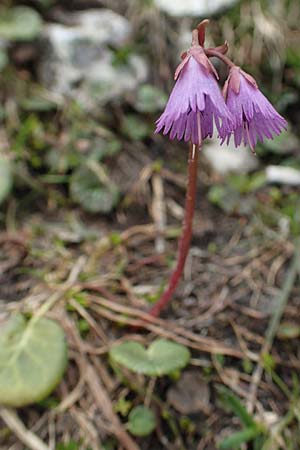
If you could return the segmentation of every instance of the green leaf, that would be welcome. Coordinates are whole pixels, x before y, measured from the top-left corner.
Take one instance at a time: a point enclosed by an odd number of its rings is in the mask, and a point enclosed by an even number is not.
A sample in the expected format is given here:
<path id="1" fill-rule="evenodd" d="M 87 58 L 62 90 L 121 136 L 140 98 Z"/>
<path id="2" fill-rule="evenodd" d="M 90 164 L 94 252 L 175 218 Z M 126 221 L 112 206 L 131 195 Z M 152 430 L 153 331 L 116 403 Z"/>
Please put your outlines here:
<path id="1" fill-rule="evenodd" d="M 229 408 L 241 421 L 244 426 L 252 428 L 257 428 L 257 425 L 253 418 L 247 411 L 243 404 L 240 401 L 238 397 L 234 395 L 231 391 L 223 386 L 218 386 L 218 390 L 221 395 L 221 399 L 225 407 Z"/>
<path id="2" fill-rule="evenodd" d="M 133 50 L 130 46 L 126 45 L 124 45 L 114 51 L 112 63 L 113 66 L 120 66 L 128 64 L 129 62 L 130 55 L 131 55 Z"/>
<path id="3" fill-rule="evenodd" d="M 149 84 L 144 84 L 146 85 L 141 86 L 139 90 L 138 89 L 137 101 L 135 106 L 138 112 L 156 113 L 159 110 L 163 109 L 167 101 L 167 97 L 165 93 L 161 90 Z"/>
<path id="4" fill-rule="evenodd" d="M 114 411 L 119 413 L 124 417 L 126 417 L 128 414 L 132 406 L 132 401 L 126 400 L 126 398 L 125 397 L 121 397 L 115 405 L 114 410 Z"/>
<path id="5" fill-rule="evenodd" d="M 224 198 L 226 194 L 226 190 L 224 186 L 220 185 L 214 185 L 209 189 L 208 196 L 209 201 L 214 204 L 220 207 L 222 207 L 222 205 Z"/>
<path id="6" fill-rule="evenodd" d="M 300 69 L 300 53 L 298 48 L 296 49 L 297 48 L 288 47 L 286 53 L 286 60 L 287 64 L 293 67 L 293 68 Z"/>
<path id="7" fill-rule="evenodd" d="M 266 184 L 266 177 L 264 172 L 257 172 L 251 175 L 243 174 L 235 174 L 228 177 L 228 181 L 231 186 L 238 192 L 242 194 L 250 193 L 255 191 Z"/>
<path id="8" fill-rule="evenodd" d="M 283 322 L 279 325 L 277 333 L 277 337 L 284 340 L 289 339 L 294 339 L 299 337 L 300 335 L 300 326 L 295 323 L 285 321 L 287 322 Z"/>
<path id="9" fill-rule="evenodd" d="M 216 185 L 211 187 L 209 191 L 208 196 L 209 201 L 218 206 L 228 214 L 237 213 L 243 215 L 248 215 L 252 214 L 256 201 L 255 196 L 251 195 L 244 195 L 242 196 L 237 187 L 232 185 L 232 177 L 228 177 L 228 184 L 221 186 Z M 251 190 L 253 185 L 251 183 L 249 186 L 249 193 Z M 256 184 L 256 180 L 252 183 Z M 237 182 L 236 178 L 234 182 Z M 248 190 L 248 184 L 247 187 Z"/>
<path id="10" fill-rule="evenodd" d="M 133 435 L 138 436 L 147 436 L 152 433 L 156 426 L 156 422 L 155 417 L 153 413 L 149 408 L 142 406 L 138 406 L 133 408 L 129 415 L 129 421 L 127 424 L 127 428 Z"/>
<path id="11" fill-rule="evenodd" d="M 67 348 L 64 333 L 60 326 L 55 322 L 51 320 L 43 318 L 35 319 L 34 317 L 28 321 L 21 315 L 14 315 L 10 319 L 2 328 L 0 332 L 0 404 L 13 407 L 21 407 L 42 400 L 48 396 L 60 381 L 64 372 L 67 362 Z"/>
<path id="12" fill-rule="evenodd" d="M 0 155 L 0 204 L 3 202 L 10 192 L 12 187 L 13 181 L 12 170 L 10 161 L 3 156 Z"/>
<path id="13" fill-rule="evenodd" d="M 262 356 L 262 360 L 263 366 L 266 371 L 270 373 L 270 372 L 274 371 L 276 367 L 276 363 L 273 357 L 270 353 L 263 353 Z"/>
<path id="14" fill-rule="evenodd" d="M 150 133 L 149 127 L 145 121 L 141 120 L 138 116 L 130 114 L 125 116 L 122 125 L 122 130 L 125 135 L 127 135 L 130 139 L 138 141 L 143 139 L 149 135 Z"/>
<path id="15" fill-rule="evenodd" d="M 25 98 L 20 102 L 21 107 L 25 110 L 27 111 L 42 112 L 48 112 L 57 109 L 58 105 L 57 103 L 51 100 L 46 99 L 41 96 L 33 96 Z"/>
<path id="16" fill-rule="evenodd" d="M 250 428 L 245 428 L 245 429 L 238 432 L 232 434 L 228 437 L 223 440 L 219 443 L 218 448 L 221 450 L 230 450 L 239 449 L 241 444 L 248 442 L 254 439 L 259 435 L 262 434 L 262 430 L 256 427 L 255 428 L 249 427 Z"/>
<path id="17" fill-rule="evenodd" d="M 81 447 L 80 443 L 78 443 L 74 441 L 71 440 L 65 443 L 58 443 L 56 447 L 56 450 L 79 450 Z"/>
<path id="18" fill-rule="evenodd" d="M 110 213 L 119 200 L 119 192 L 117 188 L 108 178 L 103 172 L 103 171 L 99 174 L 88 167 L 82 166 L 71 175 L 70 180 L 70 192 L 72 199 L 82 207 L 85 211 L 93 213 L 101 212 L 102 213 Z M 95 161 L 95 165 L 99 166 Z"/>
<path id="19" fill-rule="evenodd" d="M 90 155 L 89 156 L 90 159 L 97 161 L 102 161 L 104 158 L 116 156 L 120 151 L 122 147 L 122 143 L 119 140 L 115 139 L 107 140 L 97 137 L 95 139 L 91 140 L 91 146 L 93 149 Z"/>
<path id="20" fill-rule="evenodd" d="M 157 339 L 151 344 L 147 350 L 140 343 L 133 341 L 128 341 L 120 344 L 114 347 L 110 350 L 110 355 L 114 361 L 126 367 L 134 372 L 152 376 L 158 376 L 168 374 L 176 370 L 184 367 L 188 364 L 190 357 L 190 351 L 184 346 L 165 339 Z"/>
<path id="21" fill-rule="evenodd" d="M 36 11 L 31 8 L 23 6 L 11 8 L 10 9 L 2 8 L 0 10 L 0 38 L 9 40 L 14 41 L 25 41 L 34 39 L 40 33 L 42 26 L 42 21 L 40 15 Z"/>

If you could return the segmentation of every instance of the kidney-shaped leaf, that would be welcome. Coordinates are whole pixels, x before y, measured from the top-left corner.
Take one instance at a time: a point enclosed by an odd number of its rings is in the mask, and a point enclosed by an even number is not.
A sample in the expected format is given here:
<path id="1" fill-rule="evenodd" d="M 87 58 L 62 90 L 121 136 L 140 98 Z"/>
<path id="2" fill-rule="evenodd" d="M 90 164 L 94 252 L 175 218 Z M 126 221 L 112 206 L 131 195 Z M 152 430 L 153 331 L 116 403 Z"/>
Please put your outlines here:
<path id="1" fill-rule="evenodd" d="M 0 332 L 0 404 L 15 407 L 21 407 L 41 400 L 48 396 L 60 381 L 64 372 L 67 361 L 67 348 L 64 333 L 60 326 L 55 322 L 51 320 L 43 318 L 36 320 L 26 321 L 25 317 L 21 315 L 15 315 L 3 326 Z"/>
<path id="2" fill-rule="evenodd" d="M 42 20 L 40 16 L 34 9 L 24 6 L 21 6 L 13 8 L 0 8 L 0 38 L 15 41 L 26 40 L 30 40 L 34 39 L 38 35 L 41 30 L 42 26 Z"/>
<path id="3" fill-rule="evenodd" d="M 129 417 L 129 421 L 127 425 L 128 430 L 135 436 L 147 436 L 152 433 L 156 426 L 156 422 L 155 417 L 152 411 L 148 408 L 144 406 L 140 405 L 131 410 Z"/>
<path id="4" fill-rule="evenodd" d="M 116 346 L 111 349 L 110 354 L 113 360 L 120 364 L 137 373 L 153 376 L 158 376 L 170 373 L 178 369 L 185 367 L 189 361 L 190 357 L 190 351 L 184 346 L 165 339 L 158 339 L 151 344 L 147 350 L 140 343 L 133 341 L 127 341 Z"/>
<path id="5" fill-rule="evenodd" d="M 70 179 L 70 192 L 72 199 L 82 207 L 86 211 L 92 213 L 110 213 L 117 203 L 119 198 L 119 191 L 113 182 L 105 183 L 107 184 L 102 183 L 98 176 L 87 167 L 83 166 L 74 172 Z"/>
<path id="6" fill-rule="evenodd" d="M 167 101 L 166 95 L 163 91 L 159 89 L 154 86 L 147 84 L 142 85 L 138 91 L 137 100 L 134 106 L 138 111 L 143 112 L 147 112 L 154 113 L 159 110 L 163 109 Z"/>

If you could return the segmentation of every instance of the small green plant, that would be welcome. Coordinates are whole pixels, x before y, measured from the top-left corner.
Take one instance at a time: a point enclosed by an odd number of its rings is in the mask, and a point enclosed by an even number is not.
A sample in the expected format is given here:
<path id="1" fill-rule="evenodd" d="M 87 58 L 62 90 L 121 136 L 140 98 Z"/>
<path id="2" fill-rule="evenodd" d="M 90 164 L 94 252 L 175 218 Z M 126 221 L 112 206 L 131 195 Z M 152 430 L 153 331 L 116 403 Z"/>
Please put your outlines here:
<path id="1" fill-rule="evenodd" d="M 146 113 L 152 113 L 156 112 L 161 109 L 162 109 L 167 100 L 166 94 L 162 91 L 156 87 L 148 84 L 145 84 L 140 87 L 137 94 L 137 101 L 135 107 L 139 112 Z"/>
<path id="2" fill-rule="evenodd" d="M 221 400 L 225 408 L 231 411 L 239 418 L 241 422 L 244 427 L 243 429 L 232 434 L 225 438 L 217 445 L 220 450 L 230 450 L 239 449 L 242 444 L 253 440 L 254 448 L 262 448 L 257 446 L 257 441 L 261 442 L 262 438 L 265 433 L 265 430 L 263 426 L 255 421 L 253 417 L 248 413 L 246 409 L 240 401 L 238 397 L 236 396 L 229 390 L 223 386 L 219 386 L 219 392 Z"/>
<path id="3" fill-rule="evenodd" d="M 80 442 L 76 442 L 72 440 L 69 441 L 65 443 L 58 443 L 56 449 L 57 450 L 78 450 L 81 448 L 81 444 Z"/>
<path id="4" fill-rule="evenodd" d="M 67 361 L 67 347 L 63 330 L 57 323 L 49 319 L 33 317 L 27 321 L 23 315 L 13 315 L 0 331 L 0 404 L 13 407 L 20 407 L 43 400 L 49 395 L 60 381 L 66 367 Z"/>
<path id="5" fill-rule="evenodd" d="M 144 406 L 140 405 L 132 409 L 128 417 L 127 429 L 131 432 L 130 433 L 136 436 L 147 436 L 153 432 L 156 426 L 156 420 L 154 415 L 152 411 L 148 408 Z"/>
<path id="6" fill-rule="evenodd" d="M 110 179 L 102 165 L 94 161 L 90 161 L 90 164 L 80 166 L 72 175 L 70 179 L 70 192 L 71 198 L 85 210 L 92 213 L 102 212 L 103 213 L 109 213 L 117 204 L 119 197 L 119 192 L 117 187 Z"/>
<path id="7" fill-rule="evenodd" d="M 169 374 L 174 371 L 183 368 L 188 364 L 190 357 L 190 351 L 184 346 L 165 339 L 157 339 L 147 349 L 139 343 L 134 341 L 128 341 L 115 346 L 111 349 L 109 354 L 113 361 L 126 367 L 136 373 L 139 373 L 151 376 L 159 376 Z"/>
<path id="8" fill-rule="evenodd" d="M 114 407 L 114 411 L 119 413 L 124 417 L 126 417 L 132 407 L 132 402 L 128 400 L 123 396 L 122 396 L 115 405 Z"/>
<path id="9" fill-rule="evenodd" d="M 125 135 L 134 141 L 138 141 L 143 139 L 149 135 L 150 131 L 149 127 L 146 122 L 139 118 L 137 115 L 129 114 L 124 117 L 122 126 L 122 130 Z"/>

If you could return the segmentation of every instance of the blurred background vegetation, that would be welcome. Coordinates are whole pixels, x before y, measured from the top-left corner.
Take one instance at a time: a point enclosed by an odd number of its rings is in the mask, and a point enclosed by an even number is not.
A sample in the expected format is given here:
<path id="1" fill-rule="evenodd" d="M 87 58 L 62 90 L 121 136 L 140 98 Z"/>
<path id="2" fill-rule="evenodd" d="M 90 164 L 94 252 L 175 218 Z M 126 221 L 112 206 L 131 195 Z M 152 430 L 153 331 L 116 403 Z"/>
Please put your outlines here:
<path id="1" fill-rule="evenodd" d="M 168 2 L 160 9 L 151 1 L 110 1 L 68 1 L 35 0 L 19 2 L 3 1 L 0 11 L 1 127 L 1 180 L 0 199 L 4 203 L 1 219 L 3 223 L 8 208 L 23 212 L 27 205 L 38 207 L 46 202 L 53 208 L 76 204 L 88 212 L 110 214 L 128 192 L 129 184 L 110 173 L 115 162 L 127 147 L 143 149 L 153 159 L 161 159 L 165 163 L 178 157 L 175 143 L 170 151 L 161 139 L 153 136 L 153 124 L 164 105 L 173 83 L 172 76 L 180 51 L 189 45 L 191 28 L 201 17 L 204 7 L 199 7 L 199 14 L 193 10 L 194 18 L 188 17 L 182 8 Z M 289 133 L 258 148 L 260 167 L 272 164 L 299 168 L 298 150 L 300 65 L 299 42 L 299 1 L 286 1 L 251 1 L 233 2 L 229 9 L 216 2 L 216 12 L 208 31 L 208 45 L 216 45 L 228 39 L 232 59 L 256 77 L 263 91 L 290 123 Z M 210 198 L 221 203 L 221 191 L 214 190 Z M 109 15 L 100 8 L 111 7 Z M 226 72 L 225 67 L 220 67 L 224 79 Z"/>

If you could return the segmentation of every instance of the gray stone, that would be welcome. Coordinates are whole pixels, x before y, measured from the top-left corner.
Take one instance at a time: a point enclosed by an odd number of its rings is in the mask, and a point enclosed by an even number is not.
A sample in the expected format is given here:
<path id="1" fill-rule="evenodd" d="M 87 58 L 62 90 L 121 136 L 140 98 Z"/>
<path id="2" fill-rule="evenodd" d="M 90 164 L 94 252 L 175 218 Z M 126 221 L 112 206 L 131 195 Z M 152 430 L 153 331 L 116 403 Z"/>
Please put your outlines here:
<path id="1" fill-rule="evenodd" d="M 124 18 L 109 10 L 90 10 L 83 12 L 71 14 L 71 27 L 59 24 L 51 24 L 47 26 L 43 34 L 44 46 L 43 54 L 39 68 L 39 76 L 42 83 L 53 92 L 73 97 L 82 103 L 84 107 L 90 108 L 116 98 L 129 90 L 134 90 L 138 85 L 146 80 L 148 70 L 145 62 L 142 58 L 135 55 L 130 56 L 125 64 L 114 64 L 114 53 L 111 47 L 117 49 L 126 43 L 130 36 L 131 30 L 129 22 Z"/>
<path id="2" fill-rule="evenodd" d="M 237 0 L 184 0 L 154 0 L 157 7 L 172 16 L 178 17 L 187 16 L 208 17 L 225 9 L 237 3 Z"/>
<path id="3" fill-rule="evenodd" d="M 210 393 L 208 385 L 198 372 L 192 371 L 188 371 L 183 373 L 183 374 L 178 382 L 168 390 L 167 394 L 168 402 L 178 411 L 182 414 L 190 414 L 202 412 L 208 414 L 211 412 Z"/>
<path id="4" fill-rule="evenodd" d="M 247 173 L 252 171 L 257 168 L 258 164 L 258 158 L 254 156 L 249 148 L 242 147 L 236 148 L 232 146 L 227 147 L 225 144 L 221 146 L 218 140 L 213 140 L 203 147 L 203 152 L 206 158 L 214 170 L 221 175 L 225 175 L 229 173 Z"/>

